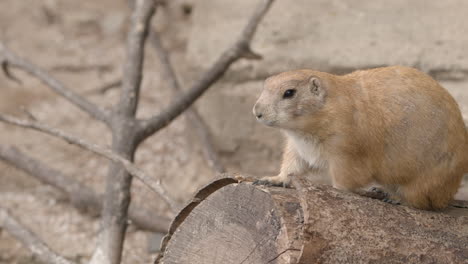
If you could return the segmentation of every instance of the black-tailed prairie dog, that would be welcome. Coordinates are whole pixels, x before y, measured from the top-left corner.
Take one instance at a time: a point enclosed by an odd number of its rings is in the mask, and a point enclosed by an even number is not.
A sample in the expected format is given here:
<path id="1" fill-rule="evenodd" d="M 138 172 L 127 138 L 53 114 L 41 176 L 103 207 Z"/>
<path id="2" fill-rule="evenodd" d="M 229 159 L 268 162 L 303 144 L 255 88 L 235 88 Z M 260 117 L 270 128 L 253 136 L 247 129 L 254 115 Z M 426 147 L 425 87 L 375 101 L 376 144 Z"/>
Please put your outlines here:
<path id="1" fill-rule="evenodd" d="M 334 188 L 356 192 L 370 184 L 376 183 L 405 203 L 417 208 L 426 209 L 438 209 L 446 207 L 459 188 L 463 174 L 468 170 L 467 133 L 458 105 L 451 95 L 437 82 L 427 75 L 413 68 L 397 66 L 358 71 L 341 76 L 310 70 L 298 70 L 281 73 L 266 79 L 263 90 L 253 109 L 254 114 L 261 123 L 281 129 L 287 140 L 280 172 L 277 176 L 261 178 L 260 182 L 278 185 L 289 184 L 290 177 L 299 176 L 307 170 L 331 177 Z"/>

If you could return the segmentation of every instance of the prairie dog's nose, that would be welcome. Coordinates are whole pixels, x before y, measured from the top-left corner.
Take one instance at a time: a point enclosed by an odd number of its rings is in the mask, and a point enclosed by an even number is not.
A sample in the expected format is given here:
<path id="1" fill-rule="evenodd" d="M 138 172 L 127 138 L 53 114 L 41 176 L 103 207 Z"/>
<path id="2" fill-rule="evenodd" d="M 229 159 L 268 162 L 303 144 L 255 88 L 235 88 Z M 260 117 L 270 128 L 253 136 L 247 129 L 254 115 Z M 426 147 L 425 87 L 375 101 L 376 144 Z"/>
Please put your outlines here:
<path id="1" fill-rule="evenodd" d="M 257 119 L 261 119 L 263 116 L 262 112 L 260 111 L 259 110 L 258 104 L 255 104 L 253 110 L 253 114 L 255 115 Z"/>

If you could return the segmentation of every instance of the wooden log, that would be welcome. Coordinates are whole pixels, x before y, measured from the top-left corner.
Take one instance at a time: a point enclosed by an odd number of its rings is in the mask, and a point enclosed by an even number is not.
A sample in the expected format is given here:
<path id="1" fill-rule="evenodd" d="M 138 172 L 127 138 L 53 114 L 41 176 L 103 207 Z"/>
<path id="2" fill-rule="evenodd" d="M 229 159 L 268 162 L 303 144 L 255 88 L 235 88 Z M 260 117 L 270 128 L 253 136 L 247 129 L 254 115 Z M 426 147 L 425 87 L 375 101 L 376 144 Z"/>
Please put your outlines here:
<path id="1" fill-rule="evenodd" d="M 230 178 L 224 178 L 215 181 L 199 191 L 195 197 L 178 215 L 173 222 L 169 232 L 162 244 L 160 255 L 154 263 L 176 264 L 221 263 L 225 264 L 298 263 L 304 264 L 315 263 L 468 263 L 468 203 L 458 203 L 460 208 L 452 207 L 440 212 L 423 211 L 407 207 L 388 204 L 381 201 L 337 190 L 329 186 L 311 184 L 303 180 L 296 180 L 294 189 L 258 186 L 247 183 L 240 183 Z"/>

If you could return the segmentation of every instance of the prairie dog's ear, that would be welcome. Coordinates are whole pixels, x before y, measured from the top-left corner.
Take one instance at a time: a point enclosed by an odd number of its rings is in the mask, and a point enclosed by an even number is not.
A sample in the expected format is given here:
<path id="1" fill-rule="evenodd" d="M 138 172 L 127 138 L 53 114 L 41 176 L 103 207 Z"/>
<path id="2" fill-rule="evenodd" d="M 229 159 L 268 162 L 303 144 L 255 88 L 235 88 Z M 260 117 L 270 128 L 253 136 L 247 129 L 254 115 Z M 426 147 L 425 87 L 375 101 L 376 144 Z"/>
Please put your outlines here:
<path id="1" fill-rule="evenodd" d="M 309 80 L 309 86 L 310 90 L 314 95 L 318 96 L 323 95 L 324 91 L 324 89 L 322 86 L 322 84 L 318 77 L 312 76 Z"/>

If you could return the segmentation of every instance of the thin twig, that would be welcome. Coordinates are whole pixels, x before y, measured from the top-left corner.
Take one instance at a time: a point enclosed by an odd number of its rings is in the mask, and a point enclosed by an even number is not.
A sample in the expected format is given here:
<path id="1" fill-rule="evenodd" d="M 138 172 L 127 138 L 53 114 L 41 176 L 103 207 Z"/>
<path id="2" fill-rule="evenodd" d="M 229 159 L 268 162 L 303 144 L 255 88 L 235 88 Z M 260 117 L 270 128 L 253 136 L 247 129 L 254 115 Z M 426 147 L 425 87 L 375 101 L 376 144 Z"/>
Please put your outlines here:
<path id="1" fill-rule="evenodd" d="M 0 159 L 25 172 L 39 180 L 43 183 L 54 187 L 65 193 L 74 207 L 93 216 L 97 216 L 101 214 L 102 206 L 101 196 L 97 194 L 94 190 L 57 170 L 48 166 L 42 162 L 29 156 L 12 146 L 4 146 L 0 145 Z M 145 209 L 136 207 L 131 205 L 129 211 L 129 218 L 136 227 L 145 230 L 164 233 L 168 230 L 170 222 L 169 218 L 154 214 L 154 212 L 150 213 Z"/>
<path id="2" fill-rule="evenodd" d="M 107 148 L 88 142 L 84 140 L 68 134 L 60 130 L 53 128 L 41 123 L 34 121 L 22 120 L 8 115 L 0 114 L 0 121 L 13 125 L 38 131 L 61 139 L 67 142 L 81 147 L 106 158 L 123 166 L 128 173 L 140 180 L 152 190 L 159 194 L 170 206 L 173 210 L 179 207 L 168 196 L 166 191 L 162 186 L 159 180 L 155 180 L 134 165 L 133 163 L 117 154 Z"/>
<path id="3" fill-rule="evenodd" d="M 254 59 L 260 59 L 261 56 L 253 52 L 250 48 L 250 43 L 259 23 L 267 12 L 274 0 L 261 0 L 261 2 L 256 8 L 247 25 L 238 39 L 233 45 L 227 49 L 201 78 L 186 92 L 175 100 L 168 108 L 146 120 L 140 120 L 139 125 L 140 129 L 138 139 L 142 141 L 162 128 L 166 126 L 188 108 L 197 99 L 214 83 L 222 77 L 231 64 L 241 58 Z"/>
<path id="4" fill-rule="evenodd" d="M 15 54 L 1 43 L 0 44 L 0 63 L 2 64 L 4 73 L 11 78 L 12 76 L 7 69 L 10 67 L 18 68 L 37 78 L 50 88 L 55 92 L 96 119 L 104 122 L 108 124 L 110 120 L 109 113 L 108 111 L 97 106 L 65 86 L 63 83 L 52 77 L 49 73 L 28 61 L 20 57 Z"/>
<path id="5" fill-rule="evenodd" d="M 6 209 L 0 207 L 0 227 L 1 227 L 18 240 L 26 247 L 40 260 L 45 263 L 58 264 L 72 264 L 75 262 L 72 262 L 59 255 L 51 249 L 48 245 L 38 238 L 36 234 L 35 234 L 16 219 L 12 216 L 9 213 Z"/>
<path id="6" fill-rule="evenodd" d="M 204 155 L 209 165 L 215 172 L 220 173 L 225 172 L 225 168 L 220 160 L 217 152 L 214 146 L 208 127 L 195 108 L 191 107 L 186 110 L 187 117 L 190 124 L 194 128 L 197 135 L 200 138 Z M 172 89 L 176 91 L 178 94 L 182 93 L 175 71 L 167 52 L 163 46 L 157 33 L 154 30 L 150 32 L 149 39 L 157 54 L 163 67 L 163 76 L 168 76 L 168 82 Z"/>
<path id="7" fill-rule="evenodd" d="M 84 65 L 80 65 L 64 64 L 62 65 L 56 65 L 50 68 L 50 70 L 58 72 L 72 72 L 79 73 L 87 71 L 110 72 L 113 68 L 113 65 L 109 64 L 98 64 Z"/>
<path id="8" fill-rule="evenodd" d="M 300 249 L 292 248 L 288 248 L 284 250 L 278 254 L 273 258 L 266 263 L 270 263 L 274 261 L 280 257 L 280 256 L 289 251 L 300 251 Z"/>
<path id="9" fill-rule="evenodd" d="M 120 87 L 122 84 L 122 79 L 120 78 L 113 80 L 100 85 L 97 87 L 89 89 L 86 93 L 89 94 L 94 94 L 98 93 L 100 94 L 104 94 L 108 91 L 112 89 Z"/>
<path id="10" fill-rule="evenodd" d="M 202 146 L 202 150 L 206 160 L 211 168 L 218 173 L 224 173 L 226 170 L 223 164 L 220 159 L 217 151 L 214 145 L 211 134 L 208 127 L 205 122 L 199 114 L 195 109 L 188 109 L 187 113 L 187 117 L 190 122 L 195 129 L 195 131 L 201 142 Z"/>
<path id="11" fill-rule="evenodd" d="M 135 115 L 139 99 L 139 93 L 141 84 L 145 42 L 148 30 L 148 26 L 155 11 L 155 1 L 142 1 L 138 4 L 138 0 L 132 19 L 132 24 L 128 35 L 126 48 L 127 58 L 124 63 L 123 72 L 122 86 L 120 100 L 116 106 L 116 111 L 121 114 L 128 117 L 133 117 Z"/>
<path id="12" fill-rule="evenodd" d="M 24 106 L 20 106 L 20 110 L 26 115 L 28 119 L 32 120 L 37 121 L 37 118 Z"/>
<path id="13" fill-rule="evenodd" d="M 175 90 L 177 93 L 182 92 L 175 70 L 171 62 L 167 51 L 162 44 L 159 34 L 153 29 L 149 31 L 149 40 L 157 55 L 163 71 L 160 76 L 168 76 L 166 79 L 171 89 Z"/>

